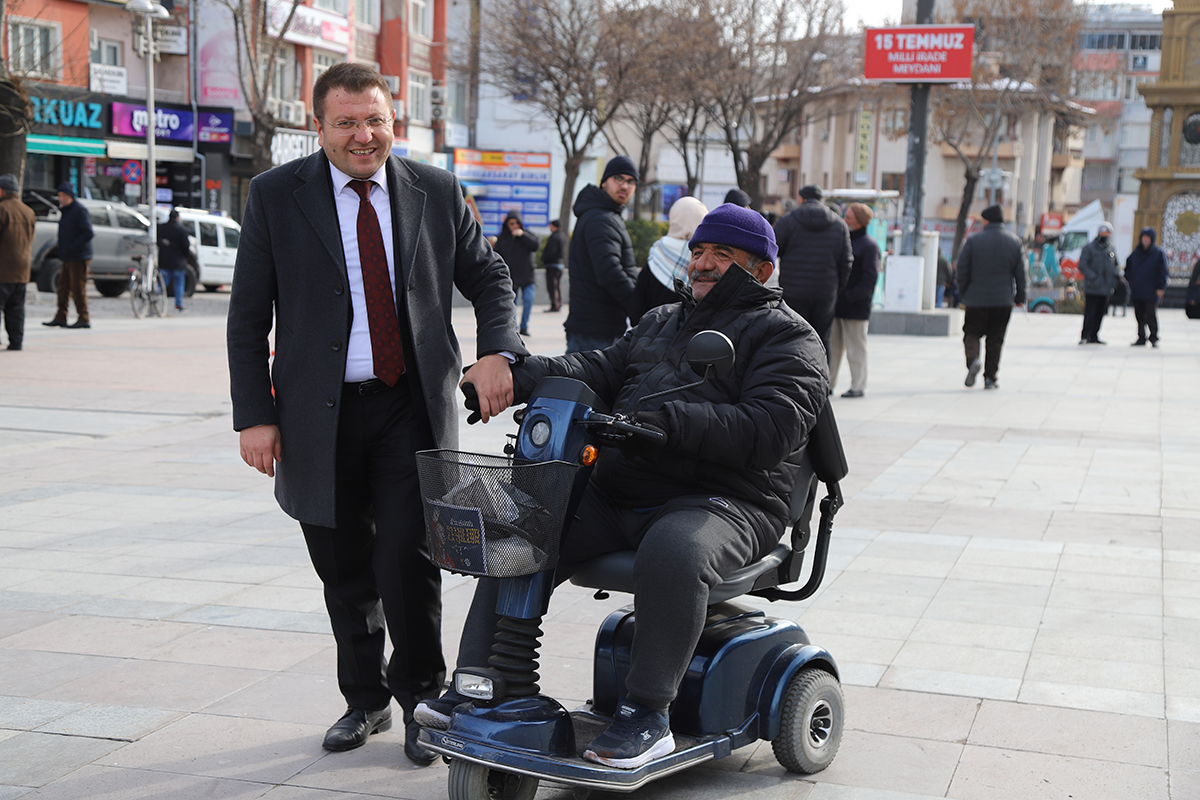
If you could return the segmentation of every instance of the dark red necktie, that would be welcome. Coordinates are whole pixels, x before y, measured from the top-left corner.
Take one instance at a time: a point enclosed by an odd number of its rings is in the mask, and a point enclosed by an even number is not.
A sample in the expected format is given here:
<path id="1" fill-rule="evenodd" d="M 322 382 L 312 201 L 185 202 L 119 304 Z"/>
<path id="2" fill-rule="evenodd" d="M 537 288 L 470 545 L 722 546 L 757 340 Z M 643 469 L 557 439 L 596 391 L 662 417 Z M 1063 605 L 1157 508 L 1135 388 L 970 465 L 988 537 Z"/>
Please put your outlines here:
<path id="1" fill-rule="evenodd" d="M 390 387 L 395 385 L 405 370 L 396 306 L 379 222 L 374 208 L 369 200 L 372 181 L 352 180 L 348 183 L 361 198 L 357 218 L 357 239 L 366 304 L 375 376 Z"/>

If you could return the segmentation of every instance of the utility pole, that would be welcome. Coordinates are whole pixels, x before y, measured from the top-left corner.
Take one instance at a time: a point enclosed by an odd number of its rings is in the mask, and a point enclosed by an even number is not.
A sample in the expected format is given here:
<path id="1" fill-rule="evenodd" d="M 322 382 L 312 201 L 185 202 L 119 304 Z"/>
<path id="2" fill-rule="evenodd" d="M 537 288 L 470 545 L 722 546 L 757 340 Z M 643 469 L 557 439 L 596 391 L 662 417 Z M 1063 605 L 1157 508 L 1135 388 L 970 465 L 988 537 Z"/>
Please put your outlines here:
<path id="1" fill-rule="evenodd" d="M 929 82 L 912 85 L 910 104 L 907 159 L 904 188 L 904 208 L 901 250 L 901 255 L 918 255 L 922 225 L 922 213 L 927 144 L 929 100 L 931 88 Z M 933 24 L 934 0 L 917 0 L 916 24 Z"/>
<path id="2" fill-rule="evenodd" d="M 468 146 L 472 149 L 477 148 L 476 127 L 477 129 L 480 85 L 480 48 L 481 0 L 470 0 L 469 32 L 468 113 L 468 131 L 469 137 Z"/>

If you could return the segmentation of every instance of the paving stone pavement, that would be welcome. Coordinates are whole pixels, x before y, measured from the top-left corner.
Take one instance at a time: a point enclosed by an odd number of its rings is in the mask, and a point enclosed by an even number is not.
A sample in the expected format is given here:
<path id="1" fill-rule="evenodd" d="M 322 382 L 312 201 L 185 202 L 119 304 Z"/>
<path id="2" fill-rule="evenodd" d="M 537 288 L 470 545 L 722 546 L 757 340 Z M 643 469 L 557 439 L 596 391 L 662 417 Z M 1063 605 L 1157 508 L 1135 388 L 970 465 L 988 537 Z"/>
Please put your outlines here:
<path id="1" fill-rule="evenodd" d="M 861 400 L 833 399 L 851 466 L 824 587 L 805 603 L 759 603 L 776 616 L 797 620 L 840 661 L 847 701 L 847 732 L 832 767 L 807 780 L 784 772 L 764 743 L 641 789 L 635 798 L 760 798 L 767 800 L 1057 799 L 1200 798 L 1200 430 L 1195 421 L 1200 385 L 1200 325 L 1163 310 L 1161 349 L 1133 348 L 1134 318 L 1109 317 L 1102 332 L 1110 346 L 1077 346 L 1079 317 L 1017 314 L 1010 325 L 998 391 L 967 390 L 958 338 L 870 337 L 871 380 Z M 322 597 L 296 524 L 277 509 L 269 481 L 240 463 L 230 420 L 221 295 L 203 298 L 208 311 L 163 319 L 133 320 L 119 303 L 97 315 L 91 330 L 46 329 L 52 305 L 31 300 L 24 352 L 0 352 L 0 797 L 79 798 L 445 798 L 445 766 L 418 769 L 405 762 L 399 730 L 378 735 L 358 751 L 333 755 L 320 749 L 321 733 L 343 710 Z M 543 686 L 569 704 L 587 698 L 594 631 L 606 612 L 629 598 L 595 601 L 584 590 L 565 588 L 553 599 L 543 656 Z M 445 638 L 451 660 L 471 591 L 470 580 L 447 577 Z M 463 429 L 463 449 L 497 453 L 512 425 L 505 420 Z M 562 352 L 562 316 L 537 310 L 530 347 L 536 352 Z M 454 309 L 465 352 L 474 352 L 470 309 Z M 539 798 L 569 798 L 569 791 L 543 786 Z"/>

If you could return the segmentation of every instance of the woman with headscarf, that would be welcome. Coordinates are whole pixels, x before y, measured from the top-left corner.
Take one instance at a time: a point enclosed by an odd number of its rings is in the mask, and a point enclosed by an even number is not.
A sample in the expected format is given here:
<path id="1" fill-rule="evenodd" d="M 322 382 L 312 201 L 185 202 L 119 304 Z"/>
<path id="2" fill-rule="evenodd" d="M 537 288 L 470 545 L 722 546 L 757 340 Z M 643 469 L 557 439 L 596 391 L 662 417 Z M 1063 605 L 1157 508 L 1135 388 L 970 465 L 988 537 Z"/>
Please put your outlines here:
<path id="1" fill-rule="evenodd" d="M 681 198 L 673 204 L 668 213 L 669 227 L 667 235 L 654 243 L 651 247 L 647 264 L 638 275 L 629 313 L 630 324 L 635 326 L 646 311 L 662 305 L 679 302 L 681 298 L 675 286 L 677 280 L 687 285 L 687 269 L 690 258 L 688 243 L 697 226 L 708 212 L 706 206 L 696 198 L 688 196 Z"/>

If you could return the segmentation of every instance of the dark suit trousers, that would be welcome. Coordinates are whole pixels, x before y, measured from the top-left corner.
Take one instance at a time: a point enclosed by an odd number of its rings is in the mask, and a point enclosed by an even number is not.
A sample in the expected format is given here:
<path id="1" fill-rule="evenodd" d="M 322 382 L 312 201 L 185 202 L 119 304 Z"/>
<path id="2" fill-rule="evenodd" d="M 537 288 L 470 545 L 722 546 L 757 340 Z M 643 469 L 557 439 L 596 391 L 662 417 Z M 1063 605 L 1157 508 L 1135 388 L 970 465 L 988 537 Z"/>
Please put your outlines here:
<path id="1" fill-rule="evenodd" d="M 337 648 L 339 686 L 350 707 L 381 709 L 394 697 L 409 715 L 419 700 L 439 695 L 445 675 L 440 636 L 440 570 L 429 560 L 414 452 L 435 446 L 424 415 L 416 413 L 406 376 L 393 388 L 365 397 L 348 388 L 342 394 L 337 447 L 336 529 L 301 523 L 313 564 L 321 580 Z M 393 650 L 390 661 L 385 659 L 385 622 Z"/>
<path id="2" fill-rule="evenodd" d="M 555 311 L 560 310 L 562 305 L 561 284 L 563 269 L 562 265 L 545 265 L 545 280 L 551 311 Z"/>
<path id="3" fill-rule="evenodd" d="M 785 298 L 786 304 L 799 314 L 811 325 L 818 335 L 825 349 L 828 364 L 830 351 L 830 340 L 836 303 L 836 298 L 810 296 L 802 298 Z"/>
<path id="4" fill-rule="evenodd" d="M 1093 342 L 1097 341 L 1100 328 L 1107 311 L 1109 300 L 1108 295 L 1092 294 L 1085 294 L 1085 306 L 1083 314 L 1083 324 L 1081 332 L 1081 339 L 1088 342 Z"/>
<path id="5" fill-rule="evenodd" d="M 980 356 L 980 339 L 986 337 L 986 351 L 983 373 L 986 378 L 996 380 L 1004 338 L 1012 311 L 1012 306 L 989 307 L 967 306 L 964 314 L 963 339 L 967 367 Z"/>
<path id="6" fill-rule="evenodd" d="M 1133 300 L 1132 302 L 1138 327 L 1138 340 L 1144 342 L 1147 338 L 1146 333 L 1149 328 L 1149 341 L 1157 343 L 1159 329 L 1156 310 L 1158 305 L 1157 300 Z"/>
<path id="7" fill-rule="evenodd" d="M 4 319 L 4 325 L 9 341 L 9 347 L 16 349 L 22 348 L 23 340 L 27 283 L 0 283 L 0 311 Z"/>

